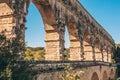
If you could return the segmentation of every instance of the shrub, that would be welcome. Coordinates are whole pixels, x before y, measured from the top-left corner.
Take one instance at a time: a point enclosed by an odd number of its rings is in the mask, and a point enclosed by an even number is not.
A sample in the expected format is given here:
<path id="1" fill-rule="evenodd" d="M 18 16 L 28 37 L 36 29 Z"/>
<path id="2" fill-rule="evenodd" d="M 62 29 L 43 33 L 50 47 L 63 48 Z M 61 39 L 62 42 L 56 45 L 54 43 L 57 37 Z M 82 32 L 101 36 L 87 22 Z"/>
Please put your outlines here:
<path id="1" fill-rule="evenodd" d="M 75 71 L 73 68 L 73 67 L 66 66 L 65 69 L 65 73 L 64 74 L 59 76 L 60 79 L 65 80 L 80 80 L 81 76 L 84 72 L 82 71 Z"/>

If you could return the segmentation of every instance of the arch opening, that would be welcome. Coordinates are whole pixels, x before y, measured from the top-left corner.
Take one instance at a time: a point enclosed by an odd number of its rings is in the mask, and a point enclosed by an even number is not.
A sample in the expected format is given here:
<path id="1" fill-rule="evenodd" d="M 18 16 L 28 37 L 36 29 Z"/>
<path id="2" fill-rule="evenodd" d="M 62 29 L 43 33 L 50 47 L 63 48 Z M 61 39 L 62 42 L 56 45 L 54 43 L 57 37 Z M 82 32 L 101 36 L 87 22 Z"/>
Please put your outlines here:
<path id="1" fill-rule="evenodd" d="M 69 34 L 70 44 L 70 49 L 69 56 L 70 54 L 69 60 L 73 60 L 71 61 L 76 60 L 74 61 L 78 60 L 82 60 L 82 59 L 81 55 L 82 57 L 81 50 L 81 46 L 79 38 L 79 33 L 77 27 L 76 21 L 75 21 L 74 17 L 71 16 L 70 15 L 67 23 L 67 26 Z M 79 25 L 79 27 L 80 27 L 80 26 Z"/>
<path id="2" fill-rule="evenodd" d="M 65 38 L 64 36 L 65 44 L 65 48 L 69 48 L 70 46 L 69 33 L 67 27 L 65 25 Z"/>
<path id="3" fill-rule="evenodd" d="M 104 55 L 103 60 L 104 62 L 108 62 L 108 56 L 106 43 L 104 41 L 103 47 L 104 45 L 103 50 L 103 57 Z"/>
<path id="4" fill-rule="evenodd" d="M 91 44 L 91 39 L 90 41 L 91 36 L 89 30 L 90 29 L 86 29 L 84 33 L 84 42 L 83 40 L 84 48 L 84 58 L 85 60 L 89 60 L 93 61 L 93 50 Z"/>
<path id="5" fill-rule="evenodd" d="M 41 19 L 42 17 L 41 21 L 43 21 L 42 23 L 44 24 L 42 24 L 44 27 L 45 28 L 41 30 L 46 32 L 41 33 L 43 34 L 38 35 L 38 36 L 42 35 L 44 38 L 43 42 L 42 43 L 43 47 L 45 47 L 45 56 L 44 54 L 45 60 L 63 60 L 64 56 L 63 51 L 64 48 L 63 35 L 64 32 L 60 32 L 61 28 L 60 30 L 58 25 L 57 27 L 56 19 L 54 14 L 54 10 L 53 10 L 51 5 L 47 3 L 49 2 L 45 1 L 41 1 L 41 4 L 40 4 L 35 0 L 32 1 L 32 6 L 34 3 L 34 8 L 36 5 L 36 9 L 40 10 L 37 12 L 40 13 L 41 13 Z M 35 14 L 34 13 L 33 17 L 37 16 Z M 36 24 L 37 26 L 40 24 Z M 38 34 L 37 32 L 35 35 Z M 40 30 L 39 28 L 38 30 Z M 46 45 L 44 44 L 46 43 Z M 45 4 L 42 4 L 43 3 Z M 45 40 L 45 43 L 44 42 Z"/>
<path id="6" fill-rule="evenodd" d="M 35 7 L 34 3 L 30 2 L 28 10 L 28 15 L 26 17 L 27 23 L 26 21 L 26 26 L 27 28 L 25 32 L 25 39 L 26 45 L 25 58 L 23 59 L 28 60 L 43 60 L 46 58 L 44 57 L 45 53 L 44 49 L 45 47 L 45 34 L 44 25 L 41 14 L 40 13 L 36 6 Z"/>
<path id="7" fill-rule="evenodd" d="M 108 80 L 108 76 L 106 71 L 104 71 L 103 74 L 103 80 Z"/>
<path id="8" fill-rule="evenodd" d="M 26 18 L 27 20 L 26 24 L 27 28 L 25 34 L 25 42 L 27 42 L 27 46 L 32 47 L 45 47 L 45 41 L 44 43 L 45 37 L 44 24 L 42 18 L 42 17 L 36 6 L 35 7 L 34 3 L 31 2 L 28 9 L 28 14 Z"/>
<path id="9" fill-rule="evenodd" d="M 114 74 L 115 76 L 113 69 L 111 69 L 110 72 L 109 76 L 110 74 L 110 79 L 113 80 L 114 80 Z"/>
<path id="10" fill-rule="evenodd" d="M 102 55 L 100 47 L 100 39 L 98 35 L 95 39 L 94 44 L 95 42 L 95 55 L 96 61 L 102 61 L 103 59 L 102 60 Z"/>
<path id="11" fill-rule="evenodd" d="M 64 52 L 64 58 L 65 60 L 69 60 L 70 45 L 69 34 L 67 27 L 65 25 L 65 30 L 64 39 L 65 43 L 64 44 L 65 47 Z"/>
<path id="12" fill-rule="evenodd" d="M 92 74 L 91 80 L 99 80 L 98 74 L 95 72 Z"/>

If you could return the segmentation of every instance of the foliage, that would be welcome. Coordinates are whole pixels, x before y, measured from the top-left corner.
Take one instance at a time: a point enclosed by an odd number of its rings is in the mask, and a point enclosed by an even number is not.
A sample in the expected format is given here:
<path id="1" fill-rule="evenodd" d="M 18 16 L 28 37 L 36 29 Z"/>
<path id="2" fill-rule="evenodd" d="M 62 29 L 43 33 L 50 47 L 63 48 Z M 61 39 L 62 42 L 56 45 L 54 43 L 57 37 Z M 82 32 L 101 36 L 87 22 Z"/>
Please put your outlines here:
<path id="1" fill-rule="evenodd" d="M 77 71 L 73 70 L 73 67 L 71 67 L 67 66 L 66 68 L 65 66 L 65 74 L 61 75 L 60 74 L 60 79 L 65 80 L 80 80 L 81 75 L 85 72 L 81 71 Z"/>
<path id="2" fill-rule="evenodd" d="M 65 60 L 68 60 L 69 58 L 69 53 L 70 49 L 69 48 L 65 48 L 64 55 Z"/>
<path id="3" fill-rule="evenodd" d="M 115 45 L 117 49 L 118 46 L 120 49 L 120 44 L 117 44 Z"/>
<path id="4" fill-rule="evenodd" d="M 20 53 L 24 50 L 24 45 L 23 41 L 19 40 L 19 38 L 12 38 L 10 39 L 5 36 L 5 32 L 1 32 L 3 33 L 0 33 L 0 80 L 12 80 L 13 66 L 16 59 L 17 61 L 19 54 Z"/>
<path id="5" fill-rule="evenodd" d="M 26 47 L 25 55 L 24 60 L 44 60 L 45 59 L 44 54 L 45 56 L 45 51 L 43 47 L 35 47 L 37 48 L 31 47 Z M 69 56 L 69 49 L 67 47 L 64 52 L 64 56 L 65 60 L 68 60 Z"/>
<path id="6" fill-rule="evenodd" d="M 44 60 L 44 48 L 37 48 L 27 47 L 25 53 L 25 58 L 23 59 L 28 60 Z"/>
<path id="7" fill-rule="evenodd" d="M 120 80 L 120 76 L 119 78 L 116 79 L 119 80 Z"/>
<path id="8" fill-rule="evenodd" d="M 120 44 L 116 44 L 116 53 L 114 54 L 114 58 L 117 63 L 120 62 Z"/>
<path id="9" fill-rule="evenodd" d="M 2 79 L 5 80 L 12 80 L 12 79 L 11 75 L 12 77 L 12 72 L 9 66 L 7 66 L 4 70 L 0 72 L 0 80 Z"/>
<path id="10" fill-rule="evenodd" d="M 20 67 L 19 68 L 15 67 L 14 71 L 13 80 L 32 80 L 34 75 L 38 74 L 37 73 L 33 71 L 28 69 L 30 67 L 29 64 L 29 63 L 23 61 L 22 63 L 19 63 Z"/>

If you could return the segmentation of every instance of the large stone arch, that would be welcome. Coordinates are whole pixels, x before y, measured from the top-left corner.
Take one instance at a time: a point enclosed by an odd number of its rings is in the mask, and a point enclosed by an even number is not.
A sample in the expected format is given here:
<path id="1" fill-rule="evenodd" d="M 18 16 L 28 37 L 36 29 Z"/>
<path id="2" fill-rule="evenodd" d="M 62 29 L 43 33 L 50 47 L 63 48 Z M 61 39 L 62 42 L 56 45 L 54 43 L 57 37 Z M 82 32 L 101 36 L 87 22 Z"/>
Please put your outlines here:
<path id="1" fill-rule="evenodd" d="M 105 50 L 104 49 L 104 41 L 101 37 L 100 49 L 102 57 L 102 61 L 104 61 Z"/>
<path id="2" fill-rule="evenodd" d="M 84 42 L 83 40 L 84 48 L 84 56 L 85 60 L 93 60 L 93 51 L 91 41 L 91 36 L 90 29 L 91 28 L 87 27 L 84 32 Z"/>
<path id="3" fill-rule="evenodd" d="M 97 34 L 94 41 L 95 47 L 95 57 L 97 61 L 102 61 L 102 57 L 101 48 L 100 50 L 101 44 L 100 46 L 101 42 L 99 34 Z"/>
<path id="4" fill-rule="evenodd" d="M 52 9 L 56 8 L 54 9 L 58 9 L 56 11 L 60 8 L 55 6 L 54 5 L 54 8 L 52 8 L 51 4 L 47 1 L 39 0 L 41 1 L 33 0 L 31 1 L 33 2 L 40 12 L 43 19 L 44 27 L 46 34 L 46 38 L 45 43 L 46 41 L 45 54 L 45 60 L 63 60 L 64 58 L 63 54 L 64 55 L 63 51 L 64 53 L 64 24 L 61 23 L 60 26 L 56 25 L 60 23 L 58 21 L 58 23 L 56 22 L 57 18 L 56 17 L 55 10 Z M 58 10 L 57 14 L 58 18 L 60 14 Z M 55 1 L 54 4 L 55 5 Z"/>
<path id="5" fill-rule="evenodd" d="M 44 24 L 48 24 L 51 25 L 56 24 L 56 18 L 54 14 L 54 10 L 53 10 L 51 5 L 46 1 L 41 0 L 43 1 L 32 0 L 32 1 L 39 11 L 42 17 Z"/>
<path id="6" fill-rule="evenodd" d="M 91 80 L 99 80 L 98 74 L 95 72 L 92 74 Z"/>
<path id="7" fill-rule="evenodd" d="M 81 60 L 82 59 L 81 56 L 81 47 L 79 46 L 81 46 L 80 42 L 79 35 L 77 27 L 77 24 L 75 18 L 71 15 L 69 15 L 68 18 L 67 26 L 69 34 L 70 44 L 70 56 L 69 60 Z M 79 27 L 80 27 L 80 26 L 79 25 Z"/>
<path id="8" fill-rule="evenodd" d="M 108 76 L 106 71 L 104 71 L 102 75 L 103 75 L 102 79 L 103 77 L 103 80 L 108 80 Z"/>
<path id="9" fill-rule="evenodd" d="M 103 54 L 104 58 L 103 56 L 103 61 L 105 62 L 109 61 L 106 59 L 108 59 L 107 48 L 107 46 L 106 41 L 103 41 Z"/>
<path id="10" fill-rule="evenodd" d="M 113 53 L 111 52 L 113 52 L 112 49 L 111 45 L 108 43 L 108 47 L 109 45 L 108 50 L 108 62 L 111 62 L 112 60 Z"/>
<path id="11" fill-rule="evenodd" d="M 92 17 L 82 6 L 77 0 L 65 0 L 67 1 L 61 0 L 33 0 L 33 2 L 36 6 L 40 12 L 42 16 L 45 27 L 46 37 L 46 44 L 45 53 L 46 51 L 45 59 L 48 60 L 64 60 L 64 39 L 65 25 L 69 24 L 68 29 L 69 35 L 70 33 L 71 48 L 71 52 L 77 51 L 75 52 L 77 58 L 71 59 L 72 60 L 83 60 L 84 58 L 84 41 L 88 43 L 87 45 L 91 45 L 89 43 L 90 40 L 92 43 L 92 49 L 93 53 L 95 53 L 95 47 L 98 48 L 94 44 L 96 34 L 97 34 L 102 37 L 104 41 L 106 44 L 108 43 L 112 45 L 113 47 L 114 43 L 114 42 L 111 36 L 95 21 Z M 9 29 L 8 30 L 8 34 L 11 36 L 9 37 L 16 37 L 22 40 L 24 40 L 25 25 L 26 21 L 26 16 L 28 12 L 28 9 L 27 11 L 30 1 L 30 0 L 4 0 L 0 1 L 0 17 L 4 18 L 5 19 L 0 19 L 0 23 L 4 24 L 0 27 L 0 31 L 1 31 L 5 28 Z M 88 39 L 88 37 L 87 36 L 90 35 L 89 31 L 90 31 L 93 38 Z M 90 29 L 91 27 L 91 30 L 86 30 L 86 32 L 83 31 L 89 26 Z M 73 29 L 69 29 L 71 25 L 74 26 Z M 86 38 L 82 37 L 84 36 L 84 32 L 86 34 Z M 107 49 L 104 49 L 104 51 L 107 52 Z M 69 53 L 71 54 L 75 57 L 73 54 L 75 53 Z M 76 39 L 71 38 L 71 36 L 75 38 Z M 70 16 L 72 17 L 74 17 L 70 19 Z M 74 24 L 69 25 L 71 24 L 69 23 L 73 23 Z M 94 59 L 96 57 L 93 55 Z M 73 46 L 71 45 L 75 45 L 75 47 Z M 109 59 L 105 60 L 108 61 L 108 60 Z M 6 22 L 8 23 L 3 23 Z M 73 19 L 73 21 L 71 20 Z M 2 10 L 3 9 L 5 10 Z M 6 12 L 7 11 L 9 12 Z"/>

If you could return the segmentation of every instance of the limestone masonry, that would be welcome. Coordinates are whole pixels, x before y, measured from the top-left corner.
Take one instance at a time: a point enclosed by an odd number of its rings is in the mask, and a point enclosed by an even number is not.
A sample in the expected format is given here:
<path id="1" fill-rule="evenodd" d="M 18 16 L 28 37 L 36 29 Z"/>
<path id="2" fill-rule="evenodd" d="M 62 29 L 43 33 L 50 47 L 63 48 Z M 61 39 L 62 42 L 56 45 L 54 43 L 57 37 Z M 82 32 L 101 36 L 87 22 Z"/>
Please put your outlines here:
<path id="1" fill-rule="evenodd" d="M 40 12 L 42 16 L 44 24 L 44 26 L 46 34 L 46 41 L 45 39 L 46 44 L 45 53 L 46 51 L 45 59 L 48 60 L 64 60 L 64 39 L 65 27 L 67 27 L 69 35 L 70 43 L 70 54 L 69 52 L 70 57 L 69 60 L 83 60 L 81 61 L 90 60 L 103 61 L 107 62 L 111 62 L 111 56 L 113 55 L 115 46 L 114 45 L 114 41 L 110 35 L 105 31 L 103 27 L 95 21 L 92 17 L 77 0 L 33 0 L 33 2 L 36 6 Z M 26 20 L 26 16 L 28 13 L 28 8 L 30 1 L 28 0 L 4 0 L 0 1 L 0 31 L 6 31 L 6 33 L 7 37 L 11 38 L 14 37 L 18 37 L 24 40 L 25 35 L 25 31 L 26 27 L 25 26 Z"/>
<path id="2" fill-rule="evenodd" d="M 65 57 L 64 50 L 65 50 L 64 45 L 65 39 L 64 41 L 65 31 L 65 26 L 68 30 L 70 42 L 70 54 L 69 52 L 70 57 L 69 60 L 72 61 L 94 61 L 111 62 L 111 58 L 115 51 L 115 45 L 114 41 L 107 31 L 98 23 L 96 21 L 84 8 L 79 2 L 78 0 L 32 0 L 32 1 L 38 9 L 43 19 L 46 38 L 45 40 L 46 44 L 45 51 L 45 60 L 61 61 L 65 61 Z M 0 32 L 5 31 L 8 38 L 11 38 L 16 37 L 22 40 L 24 40 L 26 27 L 25 25 L 26 21 L 26 17 L 28 13 L 28 8 L 31 0 L 0 0 Z M 110 79 L 113 80 L 114 75 L 112 73 L 114 72 L 115 74 L 115 69 L 114 67 L 112 68 L 101 66 L 102 68 L 102 73 L 104 73 L 103 77 L 108 77 L 107 74 L 111 74 L 108 72 L 112 72 L 111 73 L 113 77 Z M 90 69 L 93 74 L 93 79 L 90 80 L 99 80 L 97 77 L 102 76 L 100 72 L 98 72 L 99 70 L 99 66 L 97 66 Z M 94 68 L 96 69 L 95 74 L 94 72 Z M 104 70 L 103 69 L 107 69 L 107 72 Z M 87 80 L 85 77 L 83 80 Z M 84 68 L 86 72 L 87 69 Z M 41 79 L 36 79 L 39 80 L 43 80 Z M 92 73 L 91 75 L 88 75 L 91 77 Z M 100 75 L 96 77 L 96 75 Z M 107 78 L 104 79 L 105 80 L 107 80 Z M 40 77 L 40 76 L 41 75 L 37 76 Z M 102 80 L 103 80 L 103 79 L 99 79 Z"/>

